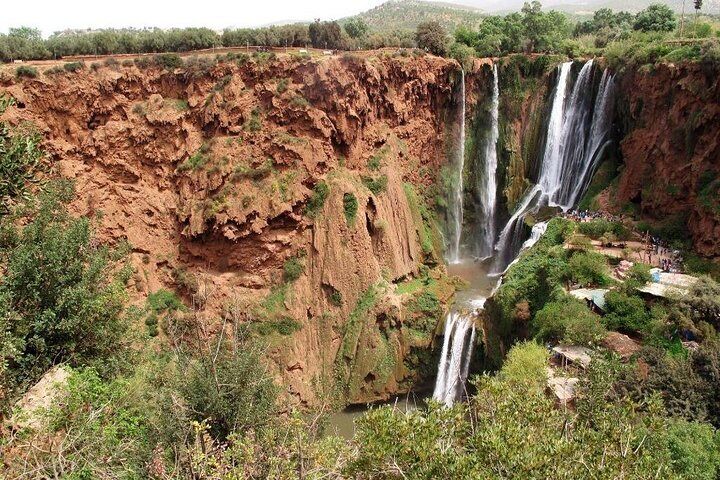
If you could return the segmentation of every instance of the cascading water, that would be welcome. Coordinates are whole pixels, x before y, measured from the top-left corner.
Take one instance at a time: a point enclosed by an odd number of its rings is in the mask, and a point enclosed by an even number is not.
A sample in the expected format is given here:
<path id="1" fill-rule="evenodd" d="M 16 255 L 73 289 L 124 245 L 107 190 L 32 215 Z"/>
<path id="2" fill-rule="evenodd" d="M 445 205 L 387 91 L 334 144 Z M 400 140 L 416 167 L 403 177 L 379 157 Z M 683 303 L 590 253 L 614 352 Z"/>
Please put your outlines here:
<path id="1" fill-rule="evenodd" d="M 563 63 L 559 68 L 548 125 L 539 179 L 537 184 L 526 193 L 498 237 L 495 247 L 496 253 L 492 269 L 497 273 L 504 271 L 517 255 L 524 241 L 524 219 L 527 213 L 545 205 L 560 207 L 566 211 L 575 205 L 587 188 L 608 142 L 611 118 L 610 112 L 614 87 L 612 76 L 605 70 L 596 99 L 592 101 L 592 76 L 594 63 L 591 59 L 582 68 L 571 90 L 569 74 L 573 62 Z"/>
<path id="2" fill-rule="evenodd" d="M 455 174 L 451 203 L 450 214 L 451 218 L 448 252 L 448 259 L 449 263 L 456 264 L 460 262 L 460 249 L 462 232 L 463 216 L 463 197 L 464 191 L 463 178 L 463 174 L 465 159 L 465 122 L 466 110 L 465 73 L 462 69 L 461 78 L 461 98 L 459 144 L 458 153 L 455 163 L 457 168 Z"/>
<path id="3" fill-rule="evenodd" d="M 573 84 L 570 77 L 572 62 L 567 62 L 558 67 L 557 80 L 553 93 L 538 181 L 522 198 L 497 238 L 492 268 L 496 272 L 501 272 L 516 259 L 520 251 L 530 248 L 540 239 L 547 226 L 546 222 L 535 223 L 528 239 L 526 233 L 525 216 L 543 206 L 555 206 L 567 210 L 577 203 L 587 188 L 609 141 L 614 83 L 611 73 L 604 72 L 594 99 L 592 94 L 593 86 L 594 63 L 591 59 L 582 68 Z M 478 310 L 483 308 L 486 296 L 492 295 L 492 286 L 485 285 L 470 295 L 466 291 L 464 300 L 458 300 L 459 307 L 447 314 L 443 343 L 433 398 L 448 406 L 464 396 L 476 335 L 475 318 Z M 484 148 L 483 171 L 477 182 L 481 228 L 475 230 L 476 239 L 472 248 L 483 256 L 491 255 L 496 234 L 497 160 L 499 93 L 497 66 L 494 65 L 490 128 Z M 463 216 L 463 172 L 465 161 L 465 80 L 463 71 L 461 86 L 462 97 L 460 143 L 456 160 L 457 179 L 451 200 L 448 251 L 449 269 L 468 268 L 477 263 L 462 258 L 461 239 Z"/>
<path id="4" fill-rule="evenodd" d="M 468 375 L 472 352 L 475 341 L 476 329 L 471 315 L 453 311 L 447 315 L 443 344 L 436 383 L 433 395 L 434 399 L 449 406 L 462 396 Z"/>
<path id="5" fill-rule="evenodd" d="M 497 143 L 499 136 L 498 118 L 499 110 L 499 84 L 497 64 L 493 64 L 493 90 L 491 108 L 491 120 L 489 136 L 485 145 L 483 174 L 480 178 L 479 186 L 482 218 L 481 217 L 482 236 L 479 247 L 479 256 L 486 258 L 492 254 L 496 231 L 495 222 L 496 212 L 497 182 L 496 178 L 497 166 Z"/>

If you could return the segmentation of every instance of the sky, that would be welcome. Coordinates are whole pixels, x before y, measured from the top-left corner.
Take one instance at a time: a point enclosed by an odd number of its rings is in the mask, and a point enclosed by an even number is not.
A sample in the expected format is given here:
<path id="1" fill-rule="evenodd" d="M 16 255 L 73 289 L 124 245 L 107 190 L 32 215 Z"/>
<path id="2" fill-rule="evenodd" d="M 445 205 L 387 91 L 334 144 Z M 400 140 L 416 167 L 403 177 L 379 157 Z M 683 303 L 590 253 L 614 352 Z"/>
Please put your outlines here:
<path id="1" fill-rule="evenodd" d="M 0 0 L 0 32 L 6 33 L 9 27 L 28 26 L 39 28 L 45 37 L 57 31 L 69 28 L 148 27 L 158 27 L 163 28 L 201 26 L 217 29 L 229 27 L 256 27 L 278 22 L 307 21 L 317 18 L 325 20 L 336 19 L 356 14 L 381 4 L 384 0 L 224 0 L 195 0 L 191 2 L 186 0 L 35 0 L 31 1 L 11 0 Z"/>

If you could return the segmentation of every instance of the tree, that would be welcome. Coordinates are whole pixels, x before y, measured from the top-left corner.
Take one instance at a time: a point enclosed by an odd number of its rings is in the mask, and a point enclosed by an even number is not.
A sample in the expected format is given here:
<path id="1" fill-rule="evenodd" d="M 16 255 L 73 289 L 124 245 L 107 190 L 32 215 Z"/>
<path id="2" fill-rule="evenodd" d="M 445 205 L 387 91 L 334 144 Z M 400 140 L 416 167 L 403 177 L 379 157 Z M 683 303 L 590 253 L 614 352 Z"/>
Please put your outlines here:
<path id="1" fill-rule="evenodd" d="M 699 13 L 701 9 L 703 4 L 703 0 L 694 0 L 695 18 L 695 26 L 697 27 Z"/>
<path id="2" fill-rule="evenodd" d="M 344 27 L 347 34 L 352 38 L 357 40 L 362 39 L 368 34 L 369 28 L 367 24 L 360 18 L 353 18 L 346 23 Z"/>
<path id="3" fill-rule="evenodd" d="M 654 31 L 661 32 L 669 32 L 675 29 L 676 25 L 675 17 L 673 12 L 667 5 L 661 4 L 652 4 L 644 10 L 640 11 L 636 16 L 634 25 L 634 29 L 646 32 Z"/>
<path id="4" fill-rule="evenodd" d="M 568 295 L 564 295 L 558 300 L 548 303 L 536 314 L 532 324 L 538 338 L 542 340 L 560 341 L 571 344 L 588 345 L 597 345 L 606 336 L 606 331 L 600 321 L 600 317 L 590 311 L 586 305 Z"/>
<path id="5" fill-rule="evenodd" d="M 442 56 L 446 55 L 448 50 L 448 37 L 446 31 L 438 21 L 429 21 L 418 24 L 415 37 L 418 47 L 426 50 L 435 55 Z"/>
<path id="6" fill-rule="evenodd" d="M 319 19 L 309 25 L 308 30 L 311 43 L 316 48 L 330 48 L 334 49 L 342 47 L 342 31 L 340 26 L 336 21 L 328 22 L 321 22 Z"/>
<path id="7" fill-rule="evenodd" d="M 526 48 L 526 52 L 547 51 L 559 51 L 562 41 L 570 35 L 570 25 L 567 17 L 563 14 L 556 11 L 542 12 L 542 6 L 539 1 L 535 0 L 531 3 L 525 3 L 522 9 L 522 24 L 527 43 Z"/>

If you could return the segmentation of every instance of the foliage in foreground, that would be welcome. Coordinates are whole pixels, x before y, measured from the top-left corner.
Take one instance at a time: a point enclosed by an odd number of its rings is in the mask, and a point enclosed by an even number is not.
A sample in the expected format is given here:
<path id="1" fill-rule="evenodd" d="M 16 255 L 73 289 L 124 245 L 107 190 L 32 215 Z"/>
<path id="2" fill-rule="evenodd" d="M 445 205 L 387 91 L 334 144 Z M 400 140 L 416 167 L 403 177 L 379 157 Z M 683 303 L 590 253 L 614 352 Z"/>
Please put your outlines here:
<path id="1" fill-rule="evenodd" d="M 116 267 L 124 252 L 112 250 L 94 242 L 92 222 L 86 218 L 74 218 L 68 213 L 66 205 L 73 193 L 71 184 L 59 183 L 49 187 L 35 202 L 20 210 L 28 224 L 18 227 L 16 215 L 9 215 L 0 219 L 0 259 L 5 269 L 0 285 L 0 351 L 2 358 L 0 369 L 4 384 L 10 389 L 35 382 L 51 365 L 66 362 L 75 365 L 97 364 L 98 368 L 108 372 L 115 354 L 122 345 L 125 326 L 121 319 L 124 306 L 124 292 L 128 271 Z"/>
<path id="2" fill-rule="evenodd" d="M 720 448 L 718 434 L 708 425 L 665 418 L 656 398 L 640 404 L 627 401 L 609 402 L 604 392 L 591 389 L 606 387 L 613 374 L 609 364 L 602 364 L 593 383 L 583 386 L 577 413 L 557 408 L 545 394 L 543 382 L 546 352 L 531 343 L 513 347 L 504 368 L 495 377 L 483 376 L 477 380 L 478 392 L 469 405 L 459 404 L 449 410 L 433 404 L 428 410 L 401 414 L 388 407 L 373 410 L 359 421 L 349 473 L 359 478 L 551 478 L 565 479 L 587 478 L 590 471 L 595 478 L 714 478 L 720 467 L 717 456 Z"/>

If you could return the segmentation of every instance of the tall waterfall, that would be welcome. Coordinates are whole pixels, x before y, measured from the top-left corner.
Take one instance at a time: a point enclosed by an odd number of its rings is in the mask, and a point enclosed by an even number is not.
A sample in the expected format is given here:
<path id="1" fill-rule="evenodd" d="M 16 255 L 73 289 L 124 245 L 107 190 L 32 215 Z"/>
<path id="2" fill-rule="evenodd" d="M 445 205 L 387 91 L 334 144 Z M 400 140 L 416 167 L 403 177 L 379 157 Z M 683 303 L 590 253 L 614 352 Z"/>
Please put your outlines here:
<path id="1" fill-rule="evenodd" d="M 434 399 L 449 406 L 462 397 L 469 372 L 470 362 L 475 341 L 476 331 L 472 315 L 453 311 L 447 315 L 440 362 L 438 368 L 438 374 L 433 395 Z"/>
<path id="2" fill-rule="evenodd" d="M 492 254 L 496 231 L 495 221 L 496 213 L 497 181 L 496 177 L 497 167 L 497 143 L 499 136 L 498 120 L 499 106 L 499 84 L 497 64 L 493 64 L 493 90 L 491 108 L 491 122 L 489 136 L 485 145 L 484 158 L 484 170 L 479 182 L 479 188 L 481 204 L 482 222 L 482 236 L 479 247 L 479 256 L 488 257 Z"/>
<path id="3" fill-rule="evenodd" d="M 466 106 L 465 73 L 462 69 L 461 80 L 461 99 L 460 120 L 459 145 L 457 158 L 455 162 L 457 169 L 455 175 L 450 208 L 451 212 L 451 220 L 448 250 L 448 261 L 451 263 L 460 263 L 460 248 L 462 232 L 463 218 L 463 199 L 464 193 L 463 174 L 465 159 L 465 126 Z"/>
<path id="4" fill-rule="evenodd" d="M 594 103 L 592 95 L 592 78 L 594 63 L 591 59 L 582 68 L 572 88 L 569 74 L 573 62 L 563 63 L 559 68 L 552 103 L 538 182 L 524 196 L 499 235 L 495 246 L 496 254 L 493 264 L 494 271 L 502 272 L 517 255 L 524 241 L 524 216 L 541 206 L 557 206 L 566 211 L 574 206 L 586 190 L 599 163 L 610 133 L 612 100 L 614 92 L 613 76 L 605 70 Z"/>

